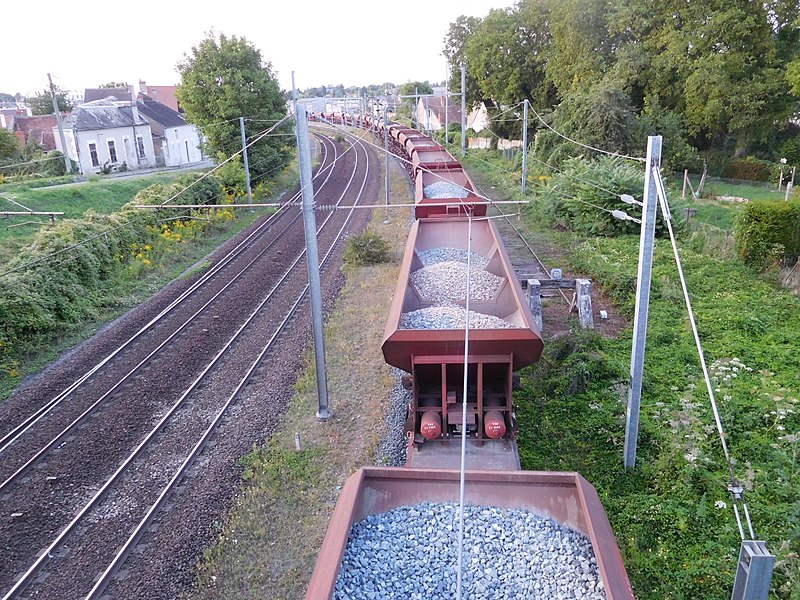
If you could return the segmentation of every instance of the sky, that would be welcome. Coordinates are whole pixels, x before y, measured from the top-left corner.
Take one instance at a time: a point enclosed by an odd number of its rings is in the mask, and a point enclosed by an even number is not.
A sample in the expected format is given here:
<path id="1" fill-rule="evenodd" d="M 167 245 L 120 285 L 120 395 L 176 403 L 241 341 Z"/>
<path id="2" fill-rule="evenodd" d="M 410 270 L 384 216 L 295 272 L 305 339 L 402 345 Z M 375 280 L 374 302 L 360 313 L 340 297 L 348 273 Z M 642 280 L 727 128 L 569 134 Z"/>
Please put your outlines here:
<path id="1" fill-rule="evenodd" d="M 235 0 L 187 2 L 163 0 L 138 0 L 129 4 L 100 3 L 76 4 L 44 0 L 34 6 L 41 19 L 25 19 L 25 25 L 6 23 L 0 35 L 5 57 L 0 72 L 0 92 L 34 94 L 48 88 L 47 73 L 61 89 L 81 91 L 112 81 L 136 84 L 143 79 L 148 85 L 172 85 L 181 82 L 175 66 L 211 31 L 244 37 L 260 51 L 265 61 L 269 61 L 282 89 L 292 88 L 292 71 L 298 89 L 328 85 L 361 86 L 389 82 L 400 84 L 412 81 L 444 81 L 447 67 L 442 52 L 444 38 L 450 24 L 461 15 L 485 17 L 491 9 L 513 7 L 514 0 L 408 0 L 393 3 L 361 0 L 260 0 Z"/>

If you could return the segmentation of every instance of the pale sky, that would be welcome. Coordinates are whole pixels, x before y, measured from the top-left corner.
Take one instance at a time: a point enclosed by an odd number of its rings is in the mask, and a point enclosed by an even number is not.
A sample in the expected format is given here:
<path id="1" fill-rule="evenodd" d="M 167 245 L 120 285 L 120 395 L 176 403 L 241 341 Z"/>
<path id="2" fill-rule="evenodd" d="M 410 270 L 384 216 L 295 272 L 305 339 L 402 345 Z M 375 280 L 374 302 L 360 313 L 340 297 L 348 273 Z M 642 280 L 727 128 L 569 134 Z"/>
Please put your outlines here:
<path id="1" fill-rule="evenodd" d="M 0 24 L 4 60 L 0 72 L 0 92 L 34 94 L 47 88 L 47 72 L 62 89 L 79 91 L 111 81 L 124 81 L 136 85 L 141 78 L 151 85 L 170 85 L 180 83 L 175 65 L 211 31 L 244 37 L 260 50 L 265 61 L 270 61 L 282 89 L 291 89 L 291 75 L 294 70 L 297 89 L 327 85 L 364 85 L 388 82 L 399 84 L 414 80 L 436 82 L 446 77 L 446 63 L 441 53 L 447 28 L 461 15 L 485 17 L 492 8 L 512 7 L 515 0 L 408 0 L 397 2 L 354 0 L 287 0 L 271 1 L 224 0 L 187 2 L 164 0 L 138 0 L 128 3 L 69 3 L 44 0 L 27 7 L 39 16 Z"/>

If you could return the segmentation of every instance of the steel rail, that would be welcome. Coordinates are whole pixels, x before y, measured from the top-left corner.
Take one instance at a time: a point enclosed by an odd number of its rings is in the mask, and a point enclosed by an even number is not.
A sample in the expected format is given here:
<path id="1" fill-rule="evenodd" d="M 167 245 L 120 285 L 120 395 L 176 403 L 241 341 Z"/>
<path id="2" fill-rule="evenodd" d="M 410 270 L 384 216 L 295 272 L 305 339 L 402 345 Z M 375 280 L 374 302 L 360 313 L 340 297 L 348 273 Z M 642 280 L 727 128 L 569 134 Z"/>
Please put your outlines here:
<path id="1" fill-rule="evenodd" d="M 296 222 L 301 216 L 299 211 L 275 238 L 271 241 L 249 262 L 242 268 L 214 295 L 165 339 L 133 368 L 114 384 L 100 397 L 49 442 L 44 446 L 15 472 L 0 484 L 0 491 L 24 474 L 31 468 L 50 450 L 76 427 L 92 414 L 95 410 L 125 382 L 149 361 L 186 327 L 192 322 L 213 302 L 270 250 L 278 241 Z M 47 413 L 57 406 L 66 396 L 66 394 L 56 401 L 51 401 L 48 410 L 42 413 L 24 430 L 19 433 L 11 442 L 16 441 L 28 429 Z M 243 253 L 244 247 L 242 251 L 228 261 L 227 265 Z M 69 390 L 74 391 L 77 386 L 73 384 Z M 108 357 L 97 368 L 112 358 Z M 323 185 L 328 181 L 331 175 L 324 180 Z M 85 376 L 81 381 L 85 381 L 89 376 Z M 129 343 L 135 338 L 131 338 L 125 345 Z M 248 239 L 256 239 L 248 235 Z M 270 220 L 270 227 L 274 224 Z M 226 259 L 233 254 L 229 253 Z M 213 273 L 219 273 L 219 269 Z M 143 329 L 137 335 L 141 334 Z"/>
<path id="2" fill-rule="evenodd" d="M 93 375 L 142 335 L 148 331 L 157 323 L 209 281 L 220 271 L 226 267 L 248 248 L 284 214 L 288 212 L 290 204 L 300 196 L 299 190 L 284 208 L 278 210 L 251 232 L 208 271 L 204 274 L 177 298 L 127 340 L 79 378 L 13 428 L 0 439 L 0 455 L 43 417 L 59 404 Z M 323 185 L 330 179 L 333 170 L 327 166 L 317 171 L 314 179 L 327 172 Z M 327 158 L 327 148 L 323 146 L 325 153 L 323 161 Z"/>
<path id="3" fill-rule="evenodd" d="M 19 592 L 26 588 L 63 541 L 100 501 L 110 487 L 120 479 L 127 468 L 144 450 L 162 429 L 170 417 L 179 409 L 194 390 L 239 337 L 247 326 L 251 323 L 280 286 L 287 280 L 305 255 L 305 251 L 302 251 L 256 309 L 251 314 L 169 410 L 143 439 L 130 455 L 120 465 L 115 472 L 84 506 L 43 552 L 7 593 L 3 598 L 9 599 Z M 343 233 L 352 216 L 351 212 L 327 252 L 324 260 L 327 260 Z M 341 203 L 353 180 L 357 169 L 356 165 L 345 189 L 336 204 Z M 334 216 L 332 212 L 317 229 L 318 234 Z M 293 312 L 308 290 L 306 286 L 291 310 Z M 365 170 L 365 179 L 359 191 L 359 198 L 366 183 L 368 170 Z M 240 384 L 237 388 L 237 393 L 244 384 Z M 246 376 L 248 380 L 252 370 Z"/>
<path id="4" fill-rule="evenodd" d="M 134 529 L 124 544 L 118 550 L 111 562 L 100 576 L 90 592 L 86 595 L 85 600 L 99 600 L 114 576 L 149 527 L 171 492 L 188 470 L 193 462 L 202 451 L 228 409 L 240 392 L 247 384 L 275 342 L 308 294 L 309 288 L 308 283 L 297 298 L 285 317 L 257 357 L 252 363 L 245 375 L 223 405 L 187 457 L 176 471 L 138 525 Z M 337 244 L 342 237 L 354 214 L 350 212 L 335 239 L 321 261 L 320 269 L 324 268 Z M 358 197 L 360 198 L 366 184 L 369 168 L 368 164 Z M 364 149 L 365 156 L 369 157 Z"/>

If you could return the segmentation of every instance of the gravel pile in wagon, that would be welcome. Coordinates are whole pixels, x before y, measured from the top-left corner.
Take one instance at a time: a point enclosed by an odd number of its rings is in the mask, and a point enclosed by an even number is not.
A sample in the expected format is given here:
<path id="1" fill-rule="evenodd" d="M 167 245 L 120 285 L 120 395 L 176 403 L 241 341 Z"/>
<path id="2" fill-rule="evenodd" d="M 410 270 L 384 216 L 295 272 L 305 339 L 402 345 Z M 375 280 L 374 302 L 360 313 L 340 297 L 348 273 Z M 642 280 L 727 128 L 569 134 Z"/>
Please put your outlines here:
<path id="1" fill-rule="evenodd" d="M 606 598 L 595 557 L 589 539 L 575 531 L 525 510 L 478 506 L 465 506 L 462 588 L 463 598 L 521 599 L 547 598 L 601 600 Z M 353 525 L 335 587 L 334 599 L 381 599 L 386 598 L 439 599 L 452 598 L 456 595 L 458 534 L 458 505 L 451 503 L 424 503 L 412 506 L 403 506 L 385 513 L 371 515 L 362 521 Z"/>
<path id="2" fill-rule="evenodd" d="M 453 198 L 465 198 L 469 196 L 470 192 L 462 186 L 446 181 L 438 181 L 423 188 L 424 198 L 436 199 Z"/>
<path id="3" fill-rule="evenodd" d="M 465 249 L 445 247 L 438 247 L 417 252 L 417 256 L 424 266 L 428 266 L 442 262 L 455 261 L 465 263 L 469 260 L 471 268 L 484 269 L 488 266 L 490 258 L 475 252 L 469 252 Z"/>
<path id="4" fill-rule="evenodd" d="M 467 296 L 467 284 L 469 279 L 469 291 L 470 299 L 474 301 L 488 301 L 495 297 L 504 279 L 480 268 L 468 268 L 465 263 L 456 261 L 444 261 L 419 269 L 411 274 L 411 280 L 423 300 L 427 302 L 455 301 L 464 301 Z"/>
<path id="5" fill-rule="evenodd" d="M 489 262 L 488 257 L 463 249 L 438 247 L 416 253 L 423 267 L 411 273 L 410 278 L 419 293 L 422 300 L 433 305 L 419 310 L 403 313 L 400 318 L 400 329 L 464 329 L 466 325 L 467 313 L 466 309 L 454 303 L 465 302 L 467 295 L 467 263 L 469 259 L 470 291 L 470 301 L 490 301 L 495 297 L 505 279 L 485 270 Z M 470 329 L 492 329 L 515 328 L 515 325 L 498 317 L 469 310 Z"/>
<path id="6" fill-rule="evenodd" d="M 466 329 L 467 313 L 466 309 L 459 306 L 448 305 L 444 306 L 434 306 L 404 313 L 400 315 L 399 329 Z M 515 325 L 498 317 L 469 310 L 470 329 L 502 329 L 515 328 Z"/>

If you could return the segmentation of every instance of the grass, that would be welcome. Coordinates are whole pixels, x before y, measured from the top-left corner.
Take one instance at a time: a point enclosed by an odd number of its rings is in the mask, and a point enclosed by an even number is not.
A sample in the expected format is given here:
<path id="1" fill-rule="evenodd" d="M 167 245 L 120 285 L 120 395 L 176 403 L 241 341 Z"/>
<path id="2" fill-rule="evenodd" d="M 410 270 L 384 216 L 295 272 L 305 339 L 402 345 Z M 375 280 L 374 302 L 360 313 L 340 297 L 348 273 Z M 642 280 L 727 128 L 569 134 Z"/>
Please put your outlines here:
<path id="1" fill-rule="evenodd" d="M 521 429 L 519 445 L 524 469 L 578 470 L 598 489 L 619 544 L 637 599 L 729 599 L 735 575 L 740 541 L 727 484 L 729 477 L 693 340 L 669 242 L 658 239 L 654 261 L 642 407 L 636 468 L 627 472 L 622 466 L 632 331 L 623 331 L 615 340 L 576 330 L 558 339 L 546 339 L 542 361 L 522 373 L 522 390 L 515 397 Z M 776 559 L 770 598 L 800 600 L 800 394 L 800 358 L 800 300 L 768 278 L 750 271 L 735 259 L 731 232 L 740 203 L 703 199 L 690 203 L 700 210 L 689 222 L 678 244 L 737 480 L 743 481 L 757 539 L 764 539 Z M 528 208 L 526 223 L 530 234 L 561 248 L 560 262 L 593 281 L 632 322 L 639 236 L 583 239 L 569 232 L 552 232 L 535 200 Z M 516 194 L 516 178 L 475 161 L 479 168 L 496 185 Z M 760 197 L 774 194 L 753 186 L 739 186 L 729 195 Z"/>
<path id="2" fill-rule="evenodd" d="M 73 183 L 47 187 L 29 187 L 19 184 L 0 186 L 0 210 L 16 211 L 22 209 L 7 200 L 8 197 L 34 211 L 43 211 L 64 212 L 58 219 L 78 218 L 89 208 L 100 214 L 106 214 L 114 212 L 133 198 L 137 192 L 154 183 L 167 183 L 187 173 L 183 171 L 178 173 L 174 172 L 160 173 L 132 177 L 92 180 L 82 183 Z M 0 245 L 13 238 L 19 243 L 24 243 L 30 239 L 38 228 L 34 225 L 25 225 L 9 228 L 9 225 L 26 221 L 49 221 L 47 216 L 39 217 L 16 217 L 4 222 L 4 227 L 0 229 Z"/>
<path id="3" fill-rule="evenodd" d="M 744 183 L 713 177 L 707 177 L 703 193 L 704 197 L 711 198 L 718 197 L 741 198 L 752 201 L 759 200 L 768 200 L 785 199 L 785 188 L 778 190 L 774 185 L 763 182 Z M 676 174 L 672 179 L 672 183 L 678 190 L 682 190 L 683 174 Z M 700 176 L 689 176 L 695 191 L 700 181 Z M 687 197 L 691 197 L 691 191 L 687 185 L 686 192 Z"/>
<path id="4" fill-rule="evenodd" d="M 393 217 L 391 223 L 383 224 L 383 211 L 375 211 L 370 228 L 390 244 L 393 259 L 391 263 L 348 270 L 345 288 L 325 327 L 329 400 L 333 417 L 323 424 L 314 417 L 317 407 L 314 360 L 310 353 L 306 358 L 306 368 L 297 383 L 294 398 L 279 428 L 270 441 L 243 459 L 246 466 L 245 482 L 222 529 L 218 543 L 207 550 L 199 571 L 198 588 L 191 597 L 225 600 L 245 597 L 283 599 L 303 598 L 338 494 L 347 476 L 365 464 L 372 464 L 383 425 L 383 404 L 394 381 L 382 357 L 380 343 L 389 307 L 388 296 L 395 285 L 407 232 L 406 219 Z M 295 451 L 295 432 L 300 434 L 302 451 Z M 375 302 L 364 302 L 365 298 L 381 299 Z M 403 174 L 397 173 L 396 180 L 402 182 Z"/>

